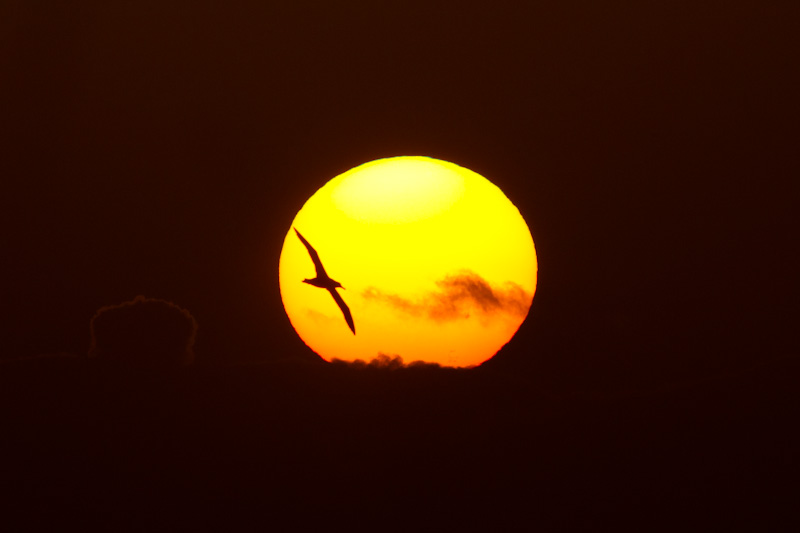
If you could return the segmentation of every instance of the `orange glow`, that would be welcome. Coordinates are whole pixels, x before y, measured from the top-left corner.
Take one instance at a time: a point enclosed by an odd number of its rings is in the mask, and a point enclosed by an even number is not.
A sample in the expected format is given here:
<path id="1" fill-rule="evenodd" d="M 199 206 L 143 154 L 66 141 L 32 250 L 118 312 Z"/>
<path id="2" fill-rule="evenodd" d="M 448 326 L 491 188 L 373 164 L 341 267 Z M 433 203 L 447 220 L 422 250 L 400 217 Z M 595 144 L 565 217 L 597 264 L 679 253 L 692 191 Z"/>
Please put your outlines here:
<path id="1" fill-rule="evenodd" d="M 520 213 L 498 188 L 481 176 L 456 164 L 425 157 L 397 157 L 369 162 L 333 178 L 307 201 L 292 223 L 315 248 L 328 275 L 346 288 L 338 291 L 351 310 L 357 334 L 351 332 L 329 291 L 303 283 L 303 279 L 315 277 L 315 267 L 305 247 L 290 226 L 281 253 L 279 273 L 282 299 L 292 325 L 306 344 L 326 360 L 369 361 L 382 354 L 402 357 L 405 362 L 420 361 L 460 367 L 477 365 L 494 355 L 515 334 L 530 308 L 537 281 L 537 262 L 532 237 Z"/>

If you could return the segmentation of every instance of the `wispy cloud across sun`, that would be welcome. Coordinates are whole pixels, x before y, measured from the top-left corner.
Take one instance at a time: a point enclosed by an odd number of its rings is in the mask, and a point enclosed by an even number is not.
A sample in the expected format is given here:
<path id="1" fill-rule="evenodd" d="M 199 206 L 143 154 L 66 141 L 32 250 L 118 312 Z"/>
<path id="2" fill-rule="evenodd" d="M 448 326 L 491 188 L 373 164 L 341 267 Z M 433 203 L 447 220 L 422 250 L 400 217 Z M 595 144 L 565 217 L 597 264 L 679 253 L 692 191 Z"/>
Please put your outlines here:
<path id="1" fill-rule="evenodd" d="M 436 282 L 437 289 L 415 298 L 406 297 L 396 294 L 384 292 L 374 287 L 367 288 L 361 295 L 367 300 L 382 303 L 410 316 L 428 318 L 438 322 L 445 322 L 468 318 L 475 315 L 485 320 L 497 315 L 507 315 L 524 318 L 528 311 L 532 296 L 516 283 L 508 282 L 500 286 L 493 286 L 479 275 L 469 270 L 463 270 L 455 274 L 448 275 Z"/>

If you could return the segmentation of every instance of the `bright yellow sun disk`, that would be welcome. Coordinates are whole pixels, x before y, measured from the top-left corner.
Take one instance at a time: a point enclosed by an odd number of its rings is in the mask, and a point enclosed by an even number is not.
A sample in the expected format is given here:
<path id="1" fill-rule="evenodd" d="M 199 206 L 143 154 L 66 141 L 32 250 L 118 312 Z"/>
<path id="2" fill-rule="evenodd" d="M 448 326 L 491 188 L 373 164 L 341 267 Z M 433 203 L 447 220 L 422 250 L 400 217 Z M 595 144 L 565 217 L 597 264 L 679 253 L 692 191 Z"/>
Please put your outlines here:
<path id="1" fill-rule="evenodd" d="M 336 178 L 337 185 L 331 190 L 331 197 L 335 206 L 353 218 L 370 223 L 406 223 L 430 217 L 447 210 L 464 194 L 464 183 L 456 173 L 440 173 L 440 168 L 431 165 L 429 161 L 423 158 L 408 158 L 406 159 L 378 160 L 355 168 Z"/>
<path id="2" fill-rule="evenodd" d="M 496 186 L 476 173 L 452 163 L 424 157 L 399 157 L 374 161 L 355 168 L 331 180 L 306 202 L 292 223 L 317 250 L 328 274 L 347 288 L 340 293 L 352 311 L 358 333 L 354 336 L 345 324 L 339 309 L 327 291 L 302 283 L 302 279 L 314 277 L 314 267 L 305 248 L 291 229 L 286 236 L 280 262 L 281 295 L 291 322 L 305 343 L 325 359 L 370 360 L 380 354 L 399 355 L 407 362 L 418 360 L 452 366 L 473 366 L 489 358 L 512 337 L 524 319 L 535 291 L 537 265 L 532 236 L 518 211 Z"/>

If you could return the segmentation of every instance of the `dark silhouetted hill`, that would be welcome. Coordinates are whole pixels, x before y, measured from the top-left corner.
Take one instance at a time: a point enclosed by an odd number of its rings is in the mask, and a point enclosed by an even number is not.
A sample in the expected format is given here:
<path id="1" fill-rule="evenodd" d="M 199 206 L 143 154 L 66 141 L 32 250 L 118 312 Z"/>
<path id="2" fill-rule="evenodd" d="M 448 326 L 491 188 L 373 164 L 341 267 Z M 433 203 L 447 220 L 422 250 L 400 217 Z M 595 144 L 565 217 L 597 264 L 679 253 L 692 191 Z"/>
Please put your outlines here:
<path id="1" fill-rule="evenodd" d="M 101 308 L 93 317 L 90 324 L 91 338 L 89 357 L 96 357 L 130 366 L 143 367 L 177 367 L 192 363 L 194 359 L 193 347 L 197 330 L 197 323 L 192 315 L 186 310 L 168 301 L 138 296 L 131 301 Z"/>

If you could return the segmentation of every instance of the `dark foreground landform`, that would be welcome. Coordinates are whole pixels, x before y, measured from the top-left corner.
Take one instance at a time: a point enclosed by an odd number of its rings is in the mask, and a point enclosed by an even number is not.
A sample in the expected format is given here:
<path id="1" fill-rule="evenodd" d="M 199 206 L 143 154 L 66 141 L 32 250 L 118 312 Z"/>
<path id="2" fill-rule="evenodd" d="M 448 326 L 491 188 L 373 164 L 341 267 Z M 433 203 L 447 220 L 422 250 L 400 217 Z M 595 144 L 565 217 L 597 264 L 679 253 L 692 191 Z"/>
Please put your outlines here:
<path id="1" fill-rule="evenodd" d="M 733 526 L 765 531 L 796 523 L 800 359 L 784 358 L 737 373 L 639 391 L 561 396 L 540 392 L 523 376 L 486 367 L 467 370 L 430 367 L 374 368 L 287 360 L 267 364 L 203 366 L 167 371 L 125 369 L 75 357 L 55 356 L 2 363 L 0 369 L 2 432 L 1 466 L 5 523 L 17 518 L 35 530 L 39 524 L 86 524 L 108 530 L 258 529 L 303 530 L 313 525 L 332 530 L 584 530 L 628 528 L 644 531 L 679 526 L 692 530 Z"/>

